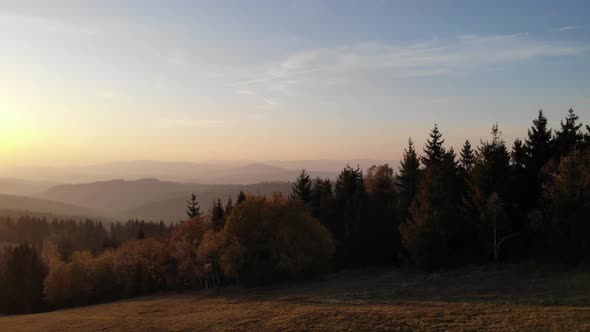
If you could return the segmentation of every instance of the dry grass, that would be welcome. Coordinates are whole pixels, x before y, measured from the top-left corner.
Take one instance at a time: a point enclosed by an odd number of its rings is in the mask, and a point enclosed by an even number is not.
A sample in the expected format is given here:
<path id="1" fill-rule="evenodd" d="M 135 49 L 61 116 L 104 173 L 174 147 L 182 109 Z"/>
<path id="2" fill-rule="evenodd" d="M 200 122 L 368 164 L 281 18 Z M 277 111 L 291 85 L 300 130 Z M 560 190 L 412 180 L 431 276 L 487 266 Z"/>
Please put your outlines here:
<path id="1" fill-rule="evenodd" d="M 528 265 L 522 266 L 494 266 L 465 268 L 437 274 L 428 274 L 392 269 L 385 270 L 342 272 L 317 281 L 292 285 L 285 284 L 254 289 L 227 289 L 216 292 L 200 292 L 180 294 L 164 294 L 107 304 L 41 314 L 0 318 L 0 331 L 96 331 L 105 330 L 128 331 L 180 331 L 203 330 L 280 331 L 320 330 L 341 331 L 470 331 L 478 330 L 497 331 L 590 331 L 590 270 Z"/>

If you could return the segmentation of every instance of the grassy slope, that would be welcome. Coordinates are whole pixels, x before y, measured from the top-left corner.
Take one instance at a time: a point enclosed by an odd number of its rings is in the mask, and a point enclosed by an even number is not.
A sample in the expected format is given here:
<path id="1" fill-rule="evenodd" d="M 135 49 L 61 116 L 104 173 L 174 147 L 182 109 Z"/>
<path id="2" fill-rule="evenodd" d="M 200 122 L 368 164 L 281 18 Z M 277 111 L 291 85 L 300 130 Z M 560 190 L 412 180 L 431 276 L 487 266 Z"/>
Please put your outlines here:
<path id="1" fill-rule="evenodd" d="M 339 273 L 314 282 L 249 289 L 227 289 L 216 292 L 202 292 L 179 294 L 165 294 L 107 304 L 41 314 L 0 318 L 0 331 L 39 331 L 44 330 L 61 331 L 106 330 L 135 331 L 233 330 L 254 331 L 339 330 L 362 331 L 396 330 L 431 331 L 448 330 L 529 331 L 590 331 L 590 270 L 569 269 L 526 266 L 503 266 L 473 267 L 436 274 L 427 274 L 389 269 L 373 271 Z"/>

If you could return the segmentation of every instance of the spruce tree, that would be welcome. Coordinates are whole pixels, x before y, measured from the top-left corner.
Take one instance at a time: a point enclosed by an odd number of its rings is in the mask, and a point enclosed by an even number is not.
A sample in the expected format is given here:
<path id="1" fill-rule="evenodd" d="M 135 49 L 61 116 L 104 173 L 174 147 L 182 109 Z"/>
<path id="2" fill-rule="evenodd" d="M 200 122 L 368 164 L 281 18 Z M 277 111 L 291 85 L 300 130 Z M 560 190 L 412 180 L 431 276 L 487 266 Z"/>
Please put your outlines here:
<path id="1" fill-rule="evenodd" d="M 475 163 L 475 155 L 469 140 L 466 140 L 460 153 L 460 165 L 462 169 L 465 173 L 467 175 L 471 174 L 472 171 Z"/>
<path id="2" fill-rule="evenodd" d="M 586 133 L 584 134 L 583 143 L 582 145 L 584 149 L 586 149 L 590 148 L 590 125 L 586 125 L 585 127 L 586 129 Z"/>
<path id="3" fill-rule="evenodd" d="M 525 148 L 527 152 L 526 171 L 527 184 L 526 186 L 528 191 L 526 195 L 527 201 L 524 208 L 529 211 L 533 208 L 541 196 L 542 190 L 542 184 L 544 176 L 541 171 L 549 161 L 553 155 L 552 148 L 553 143 L 551 130 L 547 128 L 547 120 L 540 109 L 537 118 L 533 121 L 533 125 L 529 130 L 525 145 Z"/>
<path id="4" fill-rule="evenodd" d="M 565 123 L 563 120 L 560 122 L 561 128 L 560 130 L 556 132 L 555 143 L 555 147 L 558 160 L 559 159 L 577 148 L 581 147 L 584 137 L 580 129 L 582 128 L 582 124 L 576 121 L 580 118 L 574 113 L 573 109 L 570 109 L 565 119 Z"/>
<path id="5" fill-rule="evenodd" d="M 520 170 L 525 168 L 527 157 L 526 150 L 524 146 L 522 141 L 518 137 L 514 142 L 512 148 L 511 154 L 510 155 L 511 159 L 511 163 L 515 169 L 519 169 Z"/>
<path id="6" fill-rule="evenodd" d="M 333 235 L 337 234 L 337 228 L 335 215 L 336 209 L 332 182 L 328 179 L 323 180 L 318 178 L 313 181 L 313 184 L 311 194 L 311 214 L 318 219 L 322 225 L 324 225 Z"/>
<path id="7" fill-rule="evenodd" d="M 190 200 L 187 201 L 187 207 L 186 212 L 189 218 L 193 218 L 201 216 L 201 212 L 195 193 L 192 193 L 191 196 Z"/>
<path id="8" fill-rule="evenodd" d="M 230 195 L 226 204 L 225 211 L 225 215 L 227 218 L 231 212 L 233 208 L 233 201 L 231 197 Z"/>
<path id="9" fill-rule="evenodd" d="M 220 199 L 218 199 L 216 203 L 215 201 L 211 210 L 211 224 L 213 228 L 214 231 L 219 231 L 223 228 L 225 219 L 225 211 Z"/>
<path id="10" fill-rule="evenodd" d="M 434 127 L 428 136 L 430 137 L 427 141 L 424 151 L 425 155 L 421 159 L 424 166 L 428 168 L 428 167 L 438 165 L 442 162 L 445 152 L 443 145 L 444 143 L 444 139 L 442 139 L 442 133 L 440 132 L 437 123 Z"/>
<path id="11" fill-rule="evenodd" d="M 420 177 L 420 162 L 415 149 L 412 139 L 408 139 L 408 147 L 404 150 L 403 157 L 400 163 L 400 168 L 397 176 L 396 177 L 396 183 L 399 188 L 399 199 L 401 219 L 403 221 L 408 217 L 408 209 L 415 196 L 418 189 Z"/>
<path id="12" fill-rule="evenodd" d="M 246 196 L 244 192 L 240 190 L 240 191 L 237 198 L 237 204 L 239 204 L 245 201 L 246 200 Z"/>
<path id="13" fill-rule="evenodd" d="M 295 182 L 292 187 L 291 198 L 301 200 L 306 206 L 310 204 L 311 199 L 312 183 L 311 178 L 304 168 L 297 178 Z"/>
<path id="14" fill-rule="evenodd" d="M 363 217 L 365 212 L 366 196 L 363 174 L 359 167 L 354 169 L 348 165 L 342 171 L 335 183 L 335 202 L 337 206 L 337 219 L 338 223 L 334 228 L 336 239 L 341 241 L 342 246 L 340 251 L 336 253 L 338 263 L 347 266 L 357 266 L 361 264 L 362 250 L 362 240 L 361 240 L 363 233 L 362 226 Z"/>
<path id="15" fill-rule="evenodd" d="M 549 161 L 552 156 L 552 131 L 547 126 L 547 118 L 543 115 L 543 111 L 539 110 L 537 118 L 533 122 L 533 126 L 528 131 L 528 136 L 526 140 L 525 148 L 527 152 L 527 167 L 530 173 L 535 175 L 536 177 L 543 166 Z"/>

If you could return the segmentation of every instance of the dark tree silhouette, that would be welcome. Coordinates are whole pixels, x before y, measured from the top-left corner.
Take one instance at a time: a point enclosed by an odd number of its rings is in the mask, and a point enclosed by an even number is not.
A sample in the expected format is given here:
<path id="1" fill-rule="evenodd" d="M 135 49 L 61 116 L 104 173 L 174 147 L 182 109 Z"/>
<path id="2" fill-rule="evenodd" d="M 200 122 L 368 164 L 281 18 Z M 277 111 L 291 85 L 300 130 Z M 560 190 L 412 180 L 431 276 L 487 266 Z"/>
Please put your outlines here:
<path id="1" fill-rule="evenodd" d="M 469 141 L 470 140 L 466 140 L 460 153 L 460 166 L 464 172 L 466 176 L 470 175 L 473 169 L 475 162 L 475 154 Z"/>
<path id="2" fill-rule="evenodd" d="M 219 231 L 223 228 L 225 219 L 225 213 L 224 208 L 221 202 L 221 199 L 218 199 L 216 203 L 215 201 L 211 210 L 211 223 L 214 231 Z"/>
<path id="3" fill-rule="evenodd" d="M 189 218 L 193 218 L 201 216 L 202 213 L 199 206 L 196 195 L 193 193 L 191 196 L 190 200 L 187 201 L 187 208 L 186 212 Z"/>
<path id="4" fill-rule="evenodd" d="M 581 133 L 582 124 L 576 122 L 580 118 L 574 113 L 573 109 L 570 109 L 565 119 L 565 123 L 563 120 L 559 123 L 561 127 L 559 131 L 556 131 L 555 141 L 556 159 L 559 159 L 569 153 L 575 149 L 582 147 L 584 137 L 582 131 Z"/>
<path id="5" fill-rule="evenodd" d="M 291 198 L 300 200 L 307 206 L 310 204 L 311 200 L 312 182 L 310 177 L 304 168 L 297 178 L 295 182 L 292 187 Z"/>
<path id="6" fill-rule="evenodd" d="M 405 220 L 408 216 L 408 209 L 415 196 L 418 189 L 420 177 L 420 169 L 419 171 L 420 163 L 411 137 L 408 141 L 408 146 L 404 151 L 403 157 L 400 163 L 400 167 L 398 175 L 396 177 L 396 183 L 399 189 L 399 201 L 400 219 Z"/>
<path id="7" fill-rule="evenodd" d="M 246 200 L 246 196 L 244 192 L 242 191 L 240 191 L 237 198 L 237 204 L 239 204 L 245 201 Z"/>

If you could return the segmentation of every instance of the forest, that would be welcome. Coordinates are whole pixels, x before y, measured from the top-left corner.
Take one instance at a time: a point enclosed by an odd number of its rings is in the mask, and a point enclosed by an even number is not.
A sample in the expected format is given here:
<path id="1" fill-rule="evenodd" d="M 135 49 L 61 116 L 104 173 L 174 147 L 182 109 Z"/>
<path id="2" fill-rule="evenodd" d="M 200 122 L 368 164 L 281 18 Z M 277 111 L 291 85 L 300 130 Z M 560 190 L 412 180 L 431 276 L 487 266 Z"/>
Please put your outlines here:
<path id="1" fill-rule="evenodd" d="M 398 171 L 387 165 L 375 165 L 365 170 L 347 165 L 335 180 L 311 178 L 304 169 L 294 182 L 290 197 L 278 194 L 269 197 L 240 193 L 235 202 L 218 199 L 207 211 L 201 210 L 196 194 L 187 199 L 186 221 L 171 225 L 133 220 L 123 223 L 104 224 L 98 221 L 52 220 L 36 217 L 4 218 L 0 219 L 0 281 L 0 313 L 19 314 L 98 303 L 160 291 L 179 291 L 229 286 L 251 286 L 283 281 L 306 280 L 321 274 L 340 270 L 380 266 L 407 266 L 428 271 L 457 268 L 469 264 L 486 264 L 496 261 L 558 261 L 573 265 L 587 264 L 590 254 L 590 127 L 582 124 L 571 108 L 556 130 L 549 128 L 544 113 L 540 110 L 523 138 L 509 143 L 504 140 L 499 125 L 493 124 L 488 138 L 474 144 L 467 140 L 458 152 L 446 146 L 442 130 L 435 124 L 422 151 L 409 139 Z"/>

